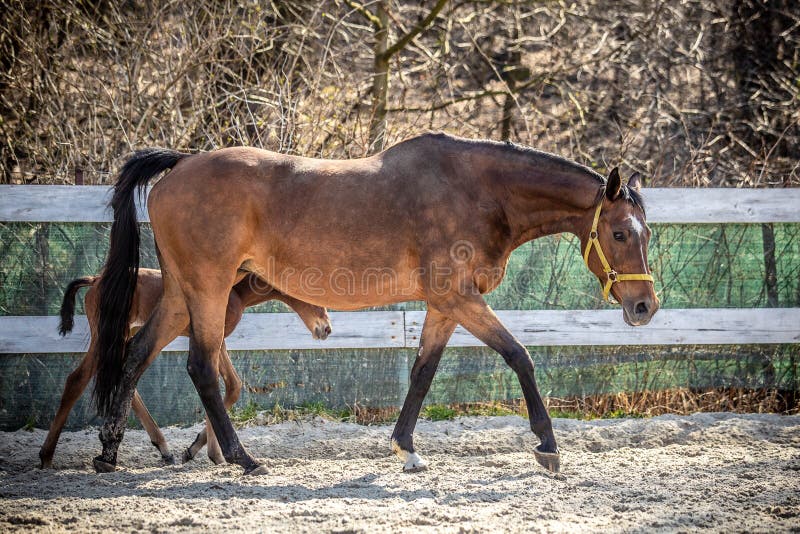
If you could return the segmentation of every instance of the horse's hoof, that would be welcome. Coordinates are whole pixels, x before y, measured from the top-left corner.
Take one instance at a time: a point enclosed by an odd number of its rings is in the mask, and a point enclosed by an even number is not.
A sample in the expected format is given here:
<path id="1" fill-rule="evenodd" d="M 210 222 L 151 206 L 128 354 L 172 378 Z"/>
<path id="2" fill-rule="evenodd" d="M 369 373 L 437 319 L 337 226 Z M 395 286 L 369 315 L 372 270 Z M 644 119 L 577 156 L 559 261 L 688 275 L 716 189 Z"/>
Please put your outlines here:
<path id="1" fill-rule="evenodd" d="M 187 449 L 183 452 L 182 457 L 182 463 L 186 463 L 194 459 L 194 457 L 191 452 L 190 449 Z"/>
<path id="2" fill-rule="evenodd" d="M 415 453 L 409 453 L 405 465 L 404 463 L 403 471 L 409 473 L 424 471 L 428 469 L 428 465 L 426 461 L 421 458 L 420 456 Z"/>
<path id="3" fill-rule="evenodd" d="M 560 454 L 540 451 L 538 445 L 534 450 L 534 456 L 538 463 L 553 473 L 560 473 Z"/>
<path id="4" fill-rule="evenodd" d="M 173 454 L 169 453 L 170 454 L 162 455 L 162 461 L 163 465 L 167 466 L 170 465 L 176 465 L 177 463 Z"/>
<path id="5" fill-rule="evenodd" d="M 97 473 L 108 473 L 116 471 L 116 465 L 107 462 L 103 460 L 99 456 L 93 459 L 93 464 L 95 469 Z"/>
<path id="6" fill-rule="evenodd" d="M 244 475 L 249 476 L 256 476 L 265 475 L 269 473 L 269 471 L 267 467 L 263 465 L 257 465 L 253 468 L 245 471 Z"/>
<path id="7" fill-rule="evenodd" d="M 51 459 L 47 460 L 43 459 L 40 461 L 40 465 L 39 468 L 42 469 L 49 469 L 53 467 Z"/>
<path id="8" fill-rule="evenodd" d="M 393 452 L 405 463 L 402 471 L 412 473 L 427 470 L 428 466 L 427 462 L 414 452 L 409 452 L 401 448 L 398 442 L 393 438 L 391 442 Z"/>

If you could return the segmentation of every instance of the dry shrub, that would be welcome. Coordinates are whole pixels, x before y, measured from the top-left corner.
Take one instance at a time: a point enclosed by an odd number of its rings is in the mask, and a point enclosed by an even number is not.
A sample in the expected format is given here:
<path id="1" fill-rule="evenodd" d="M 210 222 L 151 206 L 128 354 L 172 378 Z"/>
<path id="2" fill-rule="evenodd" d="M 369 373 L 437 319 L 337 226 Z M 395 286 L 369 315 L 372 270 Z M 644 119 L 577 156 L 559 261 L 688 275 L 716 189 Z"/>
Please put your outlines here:
<path id="1" fill-rule="evenodd" d="M 667 414 L 686 415 L 699 412 L 772 413 L 797 414 L 800 410 L 797 392 L 771 389 L 717 388 L 702 390 L 694 390 L 686 388 L 680 388 L 661 391 L 647 391 L 585 396 L 587 397 L 547 398 L 548 409 L 566 412 L 574 412 L 591 417 L 606 417 L 610 415 L 629 416 L 653 416 Z"/>
<path id="2" fill-rule="evenodd" d="M 791 0 L 681 0 L 674 2 L 593 0 L 586 2 L 450 2 L 428 28 L 392 58 L 387 143 L 433 128 L 472 137 L 506 138 L 564 154 L 601 170 L 620 162 L 649 176 L 651 185 L 798 186 L 798 77 L 800 20 Z M 103 183 L 129 150 L 152 144 L 196 151 L 241 144 L 312 156 L 355 157 L 368 153 L 374 29 L 349 1 L 300 2 L 135 0 L 120 3 L 97 0 L 1 0 L 5 20 L 0 33 L 0 176 L 5 183 L 70 183 L 80 168 L 87 183 Z M 431 7 L 427 3 L 387 0 L 391 41 L 421 20 Z"/>

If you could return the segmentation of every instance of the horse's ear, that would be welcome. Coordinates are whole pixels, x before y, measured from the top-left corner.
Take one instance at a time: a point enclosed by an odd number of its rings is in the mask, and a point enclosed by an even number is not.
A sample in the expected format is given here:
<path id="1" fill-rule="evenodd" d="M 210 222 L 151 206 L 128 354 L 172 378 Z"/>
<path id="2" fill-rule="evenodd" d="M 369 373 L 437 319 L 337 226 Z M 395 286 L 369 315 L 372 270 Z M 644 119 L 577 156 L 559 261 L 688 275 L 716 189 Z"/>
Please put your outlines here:
<path id="1" fill-rule="evenodd" d="M 634 172 L 634 174 L 629 178 L 628 187 L 633 190 L 638 191 L 641 189 L 641 174 L 638 172 Z"/>
<path id="2" fill-rule="evenodd" d="M 621 180 L 619 173 L 618 167 L 614 167 L 611 171 L 607 180 L 606 192 L 606 196 L 610 201 L 614 201 L 619 197 L 622 185 Z"/>

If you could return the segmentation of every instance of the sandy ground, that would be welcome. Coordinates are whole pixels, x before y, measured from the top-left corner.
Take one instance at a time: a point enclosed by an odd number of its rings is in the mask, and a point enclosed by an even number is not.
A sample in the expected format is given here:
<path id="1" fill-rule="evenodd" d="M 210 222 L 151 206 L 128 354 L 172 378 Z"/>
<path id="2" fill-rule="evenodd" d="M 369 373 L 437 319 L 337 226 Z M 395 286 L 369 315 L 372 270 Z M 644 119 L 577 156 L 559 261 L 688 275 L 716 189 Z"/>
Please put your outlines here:
<path id="1" fill-rule="evenodd" d="M 96 476 L 89 461 L 99 448 L 95 430 L 65 433 L 56 452 L 55 470 L 39 471 L 37 455 L 44 431 L 0 433 L 0 530 L 91 531 L 117 528 L 126 531 L 168 532 L 210 530 L 348 532 L 372 531 L 415 532 L 419 530 L 449 532 L 491 531 L 670 531 L 704 529 L 720 531 L 800 531 L 800 417 L 765 415 L 700 414 L 687 417 L 592 421 L 554 420 L 562 452 L 562 473 L 554 477 L 536 465 L 531 452 L 536 442 L 520 417 L 463 418 L 447 422 L 420 422 L 416 435 L 418 448 L 432 466 L 426 473 L 402 474 L 400 461 L 389 454 L 390 426 L 367 427 L 321 420 L 246 428 L 239 433 L 246 446 L 272 469 L 270 475 L 245 478 L 238 467 L 213 465 L 204 457 L 187 464 L 163 468 L 144 431 L 128 431 L 120 453 L 120 472 Z M 189 444 L 200 427 L 166 430 L 168 440 L 176 450 Z"/>

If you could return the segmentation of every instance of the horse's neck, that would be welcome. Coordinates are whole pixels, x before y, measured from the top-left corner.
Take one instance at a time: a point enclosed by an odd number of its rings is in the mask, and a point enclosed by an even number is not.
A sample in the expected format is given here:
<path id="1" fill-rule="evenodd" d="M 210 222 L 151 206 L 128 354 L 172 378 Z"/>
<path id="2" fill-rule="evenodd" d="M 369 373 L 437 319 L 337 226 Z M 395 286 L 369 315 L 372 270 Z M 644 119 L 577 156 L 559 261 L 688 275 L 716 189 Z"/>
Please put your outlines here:
<path id="1" fill-rule="evenodd" d="M 543 161 L 532 158 L 519 157 L 499 167 L 499 172 L 493 181 L 502 185 L 503 193 L 500 198 L 511 228 L 513 246 L 516 247 L 526 242 L 541 236 L 565 232 L 581 235 L 600 188 L 601 184 L 590 172 L 578 166 L 566 165 L 560 162 Z"/>

